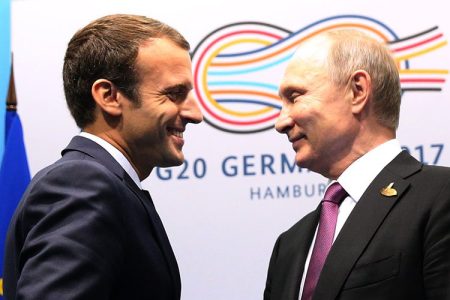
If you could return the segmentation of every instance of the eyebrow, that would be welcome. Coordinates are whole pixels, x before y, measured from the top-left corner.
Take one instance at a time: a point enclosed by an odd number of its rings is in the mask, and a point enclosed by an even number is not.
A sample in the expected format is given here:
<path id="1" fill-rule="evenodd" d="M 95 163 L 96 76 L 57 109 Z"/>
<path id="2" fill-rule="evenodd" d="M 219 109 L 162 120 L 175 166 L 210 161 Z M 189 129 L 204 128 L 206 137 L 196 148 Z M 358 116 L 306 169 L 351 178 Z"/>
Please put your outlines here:
<path id="1" fill-rule="evenodd" d="M 182 90 L 189 91 L 193 89 L 193 88 L 192 84 L 188 83 L 183 83 L 185 84 L 177 84 L 167 87 L 162 90 L 165 92 L 170 92 L 178 90 Z"/>

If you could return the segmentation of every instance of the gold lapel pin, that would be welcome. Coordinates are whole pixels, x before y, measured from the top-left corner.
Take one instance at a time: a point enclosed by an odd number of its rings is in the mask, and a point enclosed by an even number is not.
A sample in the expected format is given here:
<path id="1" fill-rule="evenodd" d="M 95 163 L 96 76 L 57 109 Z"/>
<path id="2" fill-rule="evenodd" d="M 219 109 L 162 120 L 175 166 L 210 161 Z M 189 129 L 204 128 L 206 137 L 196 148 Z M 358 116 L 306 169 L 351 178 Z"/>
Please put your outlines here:
<path id="1" fill-rule="evenodd" d="M 394 182 L 391 182 L 389 185 L 381 189 L 380 192 L 383 195 L 389 197 L 396 196 L 397 194 L 397 190 L 391 187 L 394 185 Z"/>

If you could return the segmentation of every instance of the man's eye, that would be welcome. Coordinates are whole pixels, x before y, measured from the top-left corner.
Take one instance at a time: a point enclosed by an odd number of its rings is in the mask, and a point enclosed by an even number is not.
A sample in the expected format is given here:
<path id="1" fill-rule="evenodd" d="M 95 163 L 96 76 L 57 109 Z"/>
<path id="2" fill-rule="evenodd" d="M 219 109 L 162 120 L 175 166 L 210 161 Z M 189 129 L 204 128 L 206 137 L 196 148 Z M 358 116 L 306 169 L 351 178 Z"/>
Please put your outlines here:
<path id="1" fill-rule="evenodd" d="M 182 87 L 179 87 L 175 88 L 169 89 L 165 91 L 165 95 L 172 101 L 178 102 L 179 101 L 184 101 L 182 100 L 186 99 L 187 95 L 188 92 L 186 88 Z"/>
<path id="2" fill-rule="evenodd" d="M 298 98 L 305 94 L 305 91 L 291 91 L 293 92 L 289 93 L 288 97 L 287 97 L 290 102 L 294 103 L 299 101 L 300 99 Z"/>
<path id="3" fill-rule="evenodd" d="M 290 102 L 295 103 L 297 99 L 301 94 L 297 92 L 294 92 L 290 94 L 288 98 Z"/>
<path id="4" fill-rule="evenodd" d="M 186 97 L 186 93 L 182 92 L 171 92 L 166 95 L 173 101 L 181 101 L 185 99 Z"/>

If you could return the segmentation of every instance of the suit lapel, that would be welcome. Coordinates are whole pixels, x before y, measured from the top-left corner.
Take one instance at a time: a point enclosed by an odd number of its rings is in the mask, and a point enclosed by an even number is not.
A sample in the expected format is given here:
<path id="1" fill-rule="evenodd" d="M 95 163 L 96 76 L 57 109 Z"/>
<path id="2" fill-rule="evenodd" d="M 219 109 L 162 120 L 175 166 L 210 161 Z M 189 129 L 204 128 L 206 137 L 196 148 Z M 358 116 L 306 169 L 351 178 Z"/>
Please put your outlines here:
<path id="1" fill-rule="evenodd" d="M 367 189 L 351 213 L 338 236 L 331 249 L 324 266 L 316 288 L 316 292 L 313 299 L 336 299 L 346 279 L 357 261 L 386 217 L 394 206 L 396 202 L 400 200 L 407 190 L 409 186 L 409 182 L 405 178 L 416 172 L 421 168 L 421 164 L 408 154 L 402 151 L 390 164 L 384 168 Z M 381 194 L 380 190 L 393 182 L 393 187 L 397 192 L 397 196 L 385 196 Z"/>
<path id="2" fill-rule="evenodd" d="M 147 212 L 155 237 L 163 255 L 169 269 L 172 277 L 177 287 L 176 292 L 178 294 L 181 289 L 181 282 L 180 278 L 178 265 L 172 248 L 169 240 L 161 220 L 156 210 L 150 195 L 148 191 L 140 190 L 134 183 L 130 177 L 126 174 L 126 181 L 128 185 L 138 197 Z M 181 295 L 177 295 L 177 300 Z"/>
<path id="3" fill-rule="evenodd" d="M 96 143 L 84 137 L 79 136 L 75 136 L 66 148 L 61 152 L 65 159 L 71 159 L 71 155 L 79 155 L 80 152 L 91 157 L 107 168 L 122 180 L 127 187 L 136 195 L 146 211 L 149 218 L 150 224 L 154 231 L 157 241 L 177 288 L 176 291 L 177 295 L 176 300 L 181 296 L 179 294 L 181 287 L 180 277 L 177 262 L 162 223 L 157 213 L 150 196 L 147 191 L 148 195 L 137 186 L 131 178 L 115 159 L 102 147 Z"/>

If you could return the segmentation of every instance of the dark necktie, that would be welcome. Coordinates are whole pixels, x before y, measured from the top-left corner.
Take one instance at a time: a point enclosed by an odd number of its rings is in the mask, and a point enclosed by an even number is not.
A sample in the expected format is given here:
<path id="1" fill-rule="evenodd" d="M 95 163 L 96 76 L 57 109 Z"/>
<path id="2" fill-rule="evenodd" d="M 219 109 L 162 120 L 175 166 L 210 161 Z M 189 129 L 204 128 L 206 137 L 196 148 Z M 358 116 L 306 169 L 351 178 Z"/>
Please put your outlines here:
<path id="1" fill-rule="evenodd" d="M 348 195 L 347 193 L 338 182 L 336 182 L 329 186 L 322 201 L 319 224 L 318 230 L 306 276 L 301 300 L 307 300 L 312 299 L 312 297 L 327 256 L 331 248 L 333 241 L 338 213 L 339 206 L 343 199 Z"/>

